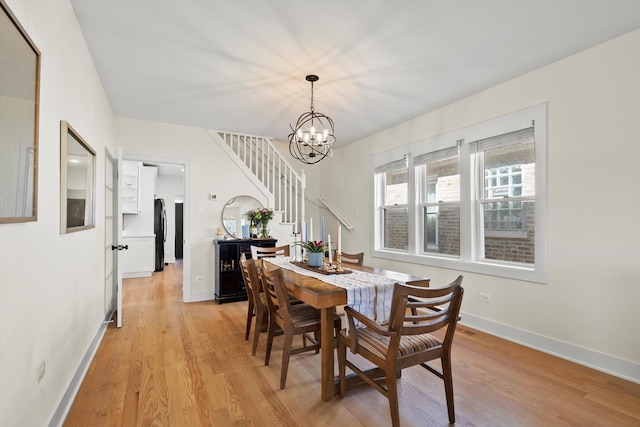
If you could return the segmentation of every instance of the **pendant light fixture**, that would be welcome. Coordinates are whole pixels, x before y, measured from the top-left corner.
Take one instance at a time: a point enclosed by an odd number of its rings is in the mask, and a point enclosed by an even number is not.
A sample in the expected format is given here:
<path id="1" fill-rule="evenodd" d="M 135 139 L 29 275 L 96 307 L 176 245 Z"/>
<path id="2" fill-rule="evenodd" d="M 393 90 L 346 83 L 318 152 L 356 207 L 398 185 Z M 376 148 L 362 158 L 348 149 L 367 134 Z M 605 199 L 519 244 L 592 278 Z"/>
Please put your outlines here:
<path id="1" fill-rule="evenodd" d="M 292 132 L 289 136 L 289 149 L 292 156 L 304 163 L 309 164 L 314 164 L 333 154 L 332 145 L 335 141 L 334 130 L 334 124 L 332 119 L 314 110 L 313 84 L 320 79 L 315 75 L 307 75 L 305 79 L 311 83 L 311 104 L 310 111 L 303 113 L 294 124 L 293 121 L 290 125 Z"/>

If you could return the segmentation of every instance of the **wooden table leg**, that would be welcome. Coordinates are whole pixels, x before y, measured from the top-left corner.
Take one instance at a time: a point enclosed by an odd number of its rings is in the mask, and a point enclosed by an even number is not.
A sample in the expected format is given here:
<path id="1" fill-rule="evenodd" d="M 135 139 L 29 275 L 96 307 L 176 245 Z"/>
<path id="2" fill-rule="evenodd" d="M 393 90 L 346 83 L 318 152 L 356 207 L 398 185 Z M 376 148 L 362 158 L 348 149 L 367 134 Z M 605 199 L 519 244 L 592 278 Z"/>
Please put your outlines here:
<path id="1" fill-rule="evenodd" d="M 321 353 L 322 401 L 329 402 L 334 396 L 335 391 L 334 382 L 334 333 L 333 329 L 334 317 L 334 307 L 330 307 L 321 309 L 321 344 L 322 342 Z"/>

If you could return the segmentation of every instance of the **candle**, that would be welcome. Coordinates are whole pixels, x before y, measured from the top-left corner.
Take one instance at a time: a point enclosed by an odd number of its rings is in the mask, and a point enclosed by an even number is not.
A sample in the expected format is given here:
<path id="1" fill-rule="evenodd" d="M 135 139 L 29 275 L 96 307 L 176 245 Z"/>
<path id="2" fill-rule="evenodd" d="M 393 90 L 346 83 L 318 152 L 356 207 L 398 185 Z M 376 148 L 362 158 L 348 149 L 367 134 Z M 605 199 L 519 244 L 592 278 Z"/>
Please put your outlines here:
<path id="1" fill-rule="evenodd" d="M 329 234 L 327 237 L 327 241 L 329 261 L 329 265 L 333 264 L 332 263 L 332 256 L 331 243 L 331 239 Z"/>
<path id="2" fill-rule="evenodd" d="M 306 228 L 306 224 L 304 220 L 303 220 L 301 224 L 301 242 L 306 242 L 306 235 L 307 237 Z"/>
<path id="3" fill-rule="evenodd" d="M 323 216 L 321 219 L 321 233 L 322 239 L 324 242 L 326 237 L 325 230 L 325 221 Z"/>
<path id="4" fill-rule="evenodd" d="M 292 227 L 293 233 L 295 236 L 296 232 L 296 222 L 294 221 Z"/>
<path id="5" fill-rule="evenodd" d="M 338 222 L 337 240 L 337 249 L 338 253 L 342 254 L 341 247 L 341 226 Z"/>
<path id="6" fill-rule="evenodd" d="M 309 225 L 309 230 L 308 239 L 309 241 L 313 241 L 313 222 L 312 218 L 310 218 Z"/>

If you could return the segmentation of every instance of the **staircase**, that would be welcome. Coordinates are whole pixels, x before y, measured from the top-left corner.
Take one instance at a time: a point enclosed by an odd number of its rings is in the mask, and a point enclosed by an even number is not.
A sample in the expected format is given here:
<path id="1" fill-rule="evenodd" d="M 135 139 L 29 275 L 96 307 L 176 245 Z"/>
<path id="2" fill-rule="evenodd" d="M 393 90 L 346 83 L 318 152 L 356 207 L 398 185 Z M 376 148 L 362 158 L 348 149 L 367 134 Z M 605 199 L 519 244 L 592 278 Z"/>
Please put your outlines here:
<path id="1" fill-rule="evenodd" d="M 274 147 L 270 138 L 215 131 L 208 131 L 211 137 L 226 151 L 229 156 L 262 191 L 269 200 L 269 205 L 277 215 L 281 215 L 279 224 L 300 224 L 304 214 L 305 176 L 297 173 L 286 160 Z"/>

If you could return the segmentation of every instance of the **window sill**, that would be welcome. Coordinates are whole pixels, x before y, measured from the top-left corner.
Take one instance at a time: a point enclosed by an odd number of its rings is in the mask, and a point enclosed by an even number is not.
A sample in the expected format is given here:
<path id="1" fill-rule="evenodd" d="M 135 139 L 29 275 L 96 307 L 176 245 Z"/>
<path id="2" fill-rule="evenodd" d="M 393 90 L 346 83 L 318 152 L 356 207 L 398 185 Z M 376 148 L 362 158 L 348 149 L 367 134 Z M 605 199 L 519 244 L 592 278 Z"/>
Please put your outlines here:
<path id="1" fill-rule="evenodd" d="M 384 250 L 372 250 L 372 257 L 423 265 L 459 271 L 463 271 L 480 274 L 530 282 L 543 284 L 547 284 L 547 276 L 546 272 L 535 271 L 535 267 L 526 265 L 506 264 L 483 261 L 474 262 L 466 261 L 457 258 L 442 256 L 433 256 L 410 254 L 407 252 Z"/>

